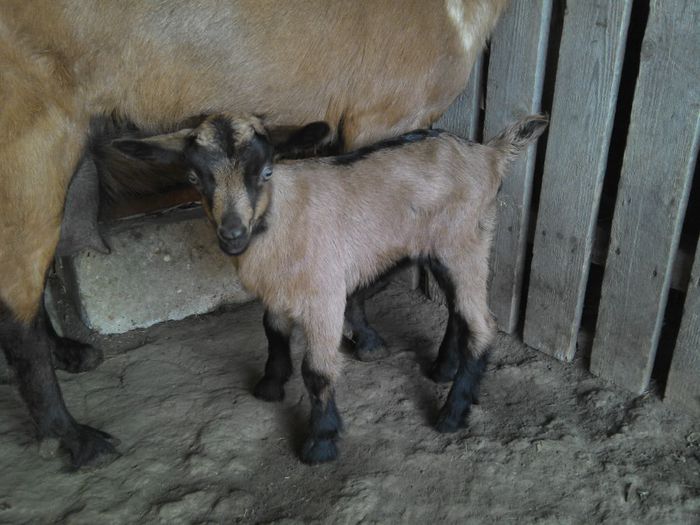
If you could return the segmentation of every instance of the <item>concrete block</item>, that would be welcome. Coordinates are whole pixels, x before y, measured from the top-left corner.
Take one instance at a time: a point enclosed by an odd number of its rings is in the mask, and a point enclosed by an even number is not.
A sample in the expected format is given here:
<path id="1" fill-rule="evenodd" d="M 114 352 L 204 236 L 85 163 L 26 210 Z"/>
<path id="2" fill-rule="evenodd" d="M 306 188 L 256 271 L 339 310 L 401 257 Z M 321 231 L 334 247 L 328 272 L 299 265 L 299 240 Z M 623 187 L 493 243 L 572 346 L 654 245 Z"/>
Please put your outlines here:
<path id="1" fill-rule="evenodd" d="M 113 252 L 107 256 L 86 250 L 74 257 L 60 259 L 57 263 L 57 274 L 84 324 L 91 330 L 101 335 L 120 334 L 170 320 L 178 320 L 192 315 L 210 312 L 224 305 L 246 302 L 252 298 L 242 288 L 230 258 L 221 252 L 213 228 L 204 217 L 200 208 L 165 213 L 159 216 L 119 221 L 108 228 L 104 236 Z M 62 307 L 55 298 L 55 294 L 48 294 L 46 298 L 47 307 L 54 322 L 61 319 L 60 311 Z"/>

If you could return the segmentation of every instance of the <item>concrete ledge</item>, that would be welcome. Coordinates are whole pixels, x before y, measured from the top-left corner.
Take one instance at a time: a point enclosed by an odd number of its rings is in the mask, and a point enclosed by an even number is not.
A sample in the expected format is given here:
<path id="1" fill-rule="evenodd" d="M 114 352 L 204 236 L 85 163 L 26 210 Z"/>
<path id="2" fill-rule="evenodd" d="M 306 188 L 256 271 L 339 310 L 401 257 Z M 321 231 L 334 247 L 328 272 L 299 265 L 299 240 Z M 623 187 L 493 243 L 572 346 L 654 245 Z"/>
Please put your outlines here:
<path id="1" fill-rule="evenodd" d="M 88 329 L 102 335 L 120 334 L 137 329 L 146 328 L 164 321 L 182 319 L 192 315 L 207 313 L 226 305 L 246 302 L 252 298 L 241 286 L 229 257 L 220 251 L 215 233 L 199 207 L 164 213 L 160 215 L 120 221 L 107 228 L 104 236 L 112 251 L 108 256 L 88 251 L 56 261 L 57 276 L 81 319 Z M 66 306 L 58 298 L 54 285 L 46 296 L 47 308 L 59 331 L 65 333 L 61 328 L 62 311 Z"/>

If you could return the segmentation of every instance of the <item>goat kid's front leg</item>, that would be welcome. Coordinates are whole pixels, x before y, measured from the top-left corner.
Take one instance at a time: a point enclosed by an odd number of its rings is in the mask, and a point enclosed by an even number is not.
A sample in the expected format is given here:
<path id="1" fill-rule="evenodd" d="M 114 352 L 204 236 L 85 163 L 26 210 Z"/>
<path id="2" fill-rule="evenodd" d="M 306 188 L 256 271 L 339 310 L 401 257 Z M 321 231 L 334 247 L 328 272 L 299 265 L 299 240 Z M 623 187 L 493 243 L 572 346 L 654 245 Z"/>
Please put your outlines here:
<path id="1" fill-rule="evenodd" d="M 308 464 L 316 464 L 335 460 L 338 454 L 337 443 L 343 424 L 335 402 L 335 383 L 340 373 L 341 362 L 339 350 L 342 334 L 343 310 L 335 311 L 331 308 L 314 316 L 303 325 L 307 343 L 307 351 L 302 366 L 302 376 L 310 398 L 311 406 L 309 432 L 301 452 L 301 460 Z"/>
<path id="2" fill-rule="evenodd" d="M 316 464 L 335 460 L 338 454 L 337 445 L 337 440 L 342 429 L 342 421 L 335 402 L 334 382 L 324 374 L 317 371 L 309 364 L 310 360 L 305 357 L 302 367 L 302 374 L 311 402 L 310 425 L 310 433 L 304 443 L 301 454 L 301 460 L 308 464 Z"/>
<path id="3" fill-rule="evenodd" d="M 266 363 L 264 375 L 255 387 L 253 394 L 256 398 L 266 401 L 280 401 L 285 397 L 284 386 L 290 377 L 293 369 L 290 350 L 290 339 L 292 326 L 290 320 L 283 316 L 274 314 L 266 310 L 262 320 L 268 342 L 268 358 Z"/>

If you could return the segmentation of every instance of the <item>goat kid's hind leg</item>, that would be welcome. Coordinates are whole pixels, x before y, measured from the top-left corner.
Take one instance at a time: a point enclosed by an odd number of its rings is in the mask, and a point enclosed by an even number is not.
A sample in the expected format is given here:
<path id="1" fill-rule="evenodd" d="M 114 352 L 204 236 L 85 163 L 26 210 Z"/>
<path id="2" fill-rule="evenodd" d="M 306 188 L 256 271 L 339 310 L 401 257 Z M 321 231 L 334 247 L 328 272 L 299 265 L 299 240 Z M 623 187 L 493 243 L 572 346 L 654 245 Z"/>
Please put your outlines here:
<path id="1" fill-rule="evenodd" d="M 453 380 L 457 371 L 459 363 L 459 343 L 458 339 L 459 333 L 459 317 L 454 310 L 454 307 L 448 305 L 448 320 L 445 334 L 439 348 L 438 356 L 431 366 L 428 375 L 435 383 L 445 383 Z"/>
<path id="2" fill-rule="evenodd" d="M 266 363 L 264 375 L 255 387 L 253 393 L 256 398 L 266 401 L 280 401 L 284 399 L 284 386 L 292 374 L 292 363 L 290 349 L 291 322 L 286 318 L 266 311 L 263 317 L 263 324 L 268 342 L 268 358 Z"/>
<path id="3" fill-rule="evenodd" d="M 335 383 L 341 368 L 339 348 L 342 336 L 343 312 L 342 308 L 338 311 L 329 310 L 325 312 L 319 311 L 319 315 L 313 317 L 304 327 L 307 344 L 307 351 L 302 366 L 302 376 L 310 398 L 311 405 L 309 434 L 304 443 L 301 453 L 301 460 L 308 464 L 315 464 L 336 460 L 338 453 L 336 444 L 342 429 L 342 421 L 335 402 Z"/>
<path id="4" fill-rule="evenodd" d="M 472 405 L 478 402 L 480 382 L 486 369 L 489 349 L 495 334 L 495 323 L 487 305 L 487 283 L 488 267 L 485 260 L 461 261 L 456 265 L 451 266 L 452 271 L 446 267 L 440 269 L 447 278 L 445 294 L 454 293 L 454 329 L 456 333 L 457 368 L 448 397 L 438 416 L 436 428 L 439 432 L 452 432 L 464 427 Z M 443 266 L 438 262 L 431 262 L 431 266 Z"/>
<path id="5" fill-rule="evenodd" d="M 9 365 L 15 371 L 21 394 L 37 427 L 40 439 L 49 438 L 57 438 L 70 453 L 73 467 L 78 468 L 87 464 L 105 463 L 117 455 L 109 434 L 85 425 L 78 424 L 67 410 L 52 364 L 52 349 L 53 343 L 48 333 L 44 314 L 40 311 L 31 323 L 25 324 L 15 320 L 9 309 L 0 305 L 0 343 Z"/>
<path id="6" fill-rule="evenodd" d="M 385 287 L 389 283 L 380 281 L 354 293 L 348 298 L 345 315 L 351 327 L 353 340 L 355 345 L 355 356 L 362 361 L 372 361 L 389 356 L 385 341 L 371 325 L 367 321 L 365 310 L 365 300 Z"/>

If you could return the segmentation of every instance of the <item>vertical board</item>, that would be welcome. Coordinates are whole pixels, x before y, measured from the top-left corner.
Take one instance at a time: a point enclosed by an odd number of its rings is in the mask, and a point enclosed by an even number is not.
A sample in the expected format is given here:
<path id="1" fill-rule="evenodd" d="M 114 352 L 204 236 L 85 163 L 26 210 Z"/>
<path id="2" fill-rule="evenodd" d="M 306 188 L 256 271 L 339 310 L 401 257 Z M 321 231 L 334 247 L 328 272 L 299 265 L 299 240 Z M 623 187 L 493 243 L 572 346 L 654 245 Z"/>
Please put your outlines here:
<path id="1" fill-rule="evenodd" d="M 684 407 L 694 414 L 700 417 L 700 251 L 697 252 L 684 307 L 684 311 L 668 378 L 664 400 Z"/>
<path id="2" fill-rule="evenodd" d="M 635 92 L 627 143 L 618 192 L 604 277 L 598 318 L 591 358 L 591 372 L 639 394 L 648 387 L 661 329 L 680 234 L 694 170 L 700 127 L 700 40 L 700 5 L 697 1 L 679 0 L 652 0 L 649 19 L 642 46 L 640 69 Z"/>
<path id="3" fill-rule="evenodd" d="M 485 139 L 494 136 L 507 125 L 528 114 L 539 112 L 541 99 L 552 5 L 552 0 L 537 0 L 533 2 L 512 2 L 499 23 L 492 37 L 490 50 L 484 130 Z M 521 155 L 513 164 L 508 175 L 503 181 L 498 197 L 498 221 L 495 235 L 491 261 L 490 306 L 498 321 L 499 329 L 511 334 L 517 326 L 524 269 L 536 147 L 532 145 L 525 154 Z"/>
<path id="4" fill-rule="evenodd" d="M 567 3 L 558 61 L 554 96 L 535 236 L 524 332 L 524 342 L 558 358 L 569 360 L 573 358 L 588 274 L 593 235 L 614 115 L 632 0 L 576 1 Z"/>
<path id="5" fill-rule="evenodd" d="M 478 136 L 479 116 L 482 93 L 483 77 L 483 53 L 480 53 L 474 64 L 468 83 L 465 89 L 451 105 L 445 113 L 435 122 L 434 127 L 444 129 L 470 140 L 476 140 Z"/>

